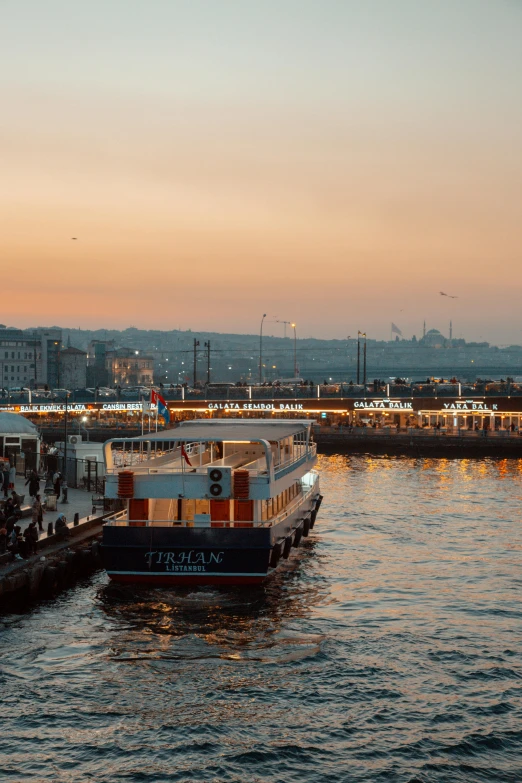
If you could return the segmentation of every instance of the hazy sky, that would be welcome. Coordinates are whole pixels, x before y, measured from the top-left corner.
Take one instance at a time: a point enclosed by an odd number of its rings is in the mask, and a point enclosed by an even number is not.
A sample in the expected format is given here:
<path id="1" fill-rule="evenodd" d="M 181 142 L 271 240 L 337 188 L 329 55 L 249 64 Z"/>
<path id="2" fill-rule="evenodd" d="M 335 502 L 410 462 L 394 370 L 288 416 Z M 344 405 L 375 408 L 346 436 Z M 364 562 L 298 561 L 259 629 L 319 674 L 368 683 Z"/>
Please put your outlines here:
<path id="1" fill-rule="evenodd" d="M 298 322 L 298 336 L 341 337 L 366 329 L 369 336 L 384 338 L 392 320 L 408 335 L 421 333 L 423 321 L 446 332 L 452 317 L 455 335 L 507 343 L 522 342 L 522 2 L 515 0 L 43 0 L 0 0 L 0 241 L 2 322 L 23 326 L 49 324 L 257 332 L 262 313 Z M 278 324 L 267 324 L 267 333 L 283 333 Z M 441 290 L 460 298 L 440 297 Z"/>

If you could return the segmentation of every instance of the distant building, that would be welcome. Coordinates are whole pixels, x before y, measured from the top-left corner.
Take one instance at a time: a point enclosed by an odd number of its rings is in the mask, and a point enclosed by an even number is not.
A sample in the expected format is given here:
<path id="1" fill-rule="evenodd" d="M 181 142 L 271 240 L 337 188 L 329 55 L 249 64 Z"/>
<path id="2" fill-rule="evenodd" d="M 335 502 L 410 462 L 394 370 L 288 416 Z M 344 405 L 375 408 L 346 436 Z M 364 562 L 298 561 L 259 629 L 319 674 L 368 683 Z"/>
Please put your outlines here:
<path id="1" fill-rule="evenodd" d="M 89 343 L 87 357 L 87 379 L 86 383 L 87 387 L 107 386 L 110 382 L 107 364 L 107 357 L 109 352 L 114 350 L 114 341 L 93 340 Z"/>
<path id="2" fill-rule="evenodd" d="M 448 344 L 448 340 L 443 336 L 439 330 L 435 329 L 432 329 L 427 332 L 419 342 L 419 344 L 433 348 L 444 348 Z"/>
<path id="3" fill-rule="evenodd" d="M 87 384 L 87 353 L 81 350 L 73 347 L 69 347 L 61 351 L 60 356 L 60 387 L 72 390 L 85 388 Z"/>
<path id="4" fill-rule="evenodd" d="M 126 348 L 120 348 L 107 354 L 106 363 L 110 385 L 127 386 L 151 386 L 153 382 L 154 368 L 154 360 L 152 356 L 148 355 L 142 355 L 138 350 L 130 350 Z"/>
<path id="5" fill-rule="evenodd" d="M 0 368 L 1 384 L 3 388 L 28 387 L 33 388 L 37 385 L 46 385 L 56 388 L 59 375 L 59 356 L 62 343 L 62 330 L 57 328 L 41 328 L 29 330 L 24 330 L 0 325 Z"/>

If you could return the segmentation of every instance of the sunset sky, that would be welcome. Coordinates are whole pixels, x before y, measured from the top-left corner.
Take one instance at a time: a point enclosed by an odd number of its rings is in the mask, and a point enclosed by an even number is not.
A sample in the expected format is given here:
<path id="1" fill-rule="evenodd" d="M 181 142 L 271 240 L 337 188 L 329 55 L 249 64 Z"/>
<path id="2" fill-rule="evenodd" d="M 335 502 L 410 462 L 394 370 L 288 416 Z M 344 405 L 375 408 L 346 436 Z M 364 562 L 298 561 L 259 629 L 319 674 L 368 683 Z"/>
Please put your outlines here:
<path id="1" fill-rule="evenodd" d="M 37 0 L 0 0 L 0 241 L 2 322 L 11 325 L 166 328 L 256 333 L 262 313 L 297 322 L 299 336 L 345 337 L 363 329 L 372 337 L 387 338 L 392 320 L 408 335 L 421 334 L 423 321 L 446 332 L 452 317 L 455 336 L 505 343 L 522 342 L 522 2 L 515 0 Z M 267 333 L 283 334 L 278 324 L 267 324 Z M 459 297 L 440 297 L 439 290 Z"/>

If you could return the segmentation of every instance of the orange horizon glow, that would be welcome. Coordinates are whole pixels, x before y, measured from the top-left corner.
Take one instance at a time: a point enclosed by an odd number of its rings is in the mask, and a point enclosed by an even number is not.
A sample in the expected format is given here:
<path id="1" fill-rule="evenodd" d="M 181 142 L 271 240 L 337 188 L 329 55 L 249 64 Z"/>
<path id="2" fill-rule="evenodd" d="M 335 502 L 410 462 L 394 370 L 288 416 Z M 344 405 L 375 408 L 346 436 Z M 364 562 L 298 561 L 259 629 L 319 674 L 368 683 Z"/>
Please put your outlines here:
<path id="1" fill-rule="evenodd" d="M 1 257 L 4 266 L 2 321 L 22 327 L 44 324 L 89 328 L 151 328 L 256 333 L 263 311 L 298 324 L 299 337 L 344 337 L 364 328 L 370 337 L 388 339 L 391 320 L 408 336 L 421 334 L 423 322 L 444 332 L 452 319 L 455 336 L 506 343 L 522 341 L 518 300 L 522 282 L 521 109 L 518 94 L 522 65 L 518 36 L 522 14 L 514 4 L 463 0 L 458 9 L 448 2 L 419 4 L 399 0 L 392 11 L 387 3 L 301 4 L 296 28 L 297 5 L 234 6 L 234 14 L 214 15 L 205 4 L 158 3 L 158 17 L 151 23 L 144 3 L 131 18 L 98 0 L 83 8 L 68 7 L 58 21 L 34 0 L 6 7 L 4 29 L 9 31 L 0 56 L 10 80 L 3 85 L 2 174 L 0 189 Z M 98 21 L 98 37 L 71 41 L 72 32 Z M 282 334 L 282 327 L 267 324 L 267 333 Z M 443 299 L 440 290 L 454 294 L 458 299 Z"/>

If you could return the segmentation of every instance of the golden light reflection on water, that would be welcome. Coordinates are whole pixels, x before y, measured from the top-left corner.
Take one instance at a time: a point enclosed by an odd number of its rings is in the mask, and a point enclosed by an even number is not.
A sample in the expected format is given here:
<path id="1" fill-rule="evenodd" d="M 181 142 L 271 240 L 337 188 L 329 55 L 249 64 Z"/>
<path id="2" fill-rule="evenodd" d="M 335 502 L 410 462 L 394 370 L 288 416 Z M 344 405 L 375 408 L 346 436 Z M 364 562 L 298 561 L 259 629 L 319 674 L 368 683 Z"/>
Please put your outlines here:
<path id="1" fill-rule="evenodd" d="M 298 780 L 309 783 L 321 780 L 457 780 L 468 783 L 471 763 L 481 780 L 513 780 L 513 759 L 522 753 L 520 684 L 522 611 L 519 604 L 522 486 L 519 461 L 428 460 L 335 455 L 318 459 L 324 500 L 312 535 L 263 588 L 135 589 L 108 585 L 103 575 L 71 592 L 69 597 L 19 619 L 3 630 L 5 680 L 2 695 L 19 730 L 14 744 L 12 730 L 6 736 L 13 765 L 19 770 L 34 751 L 34 735 L 52 758 L 55 778 L 73 783 L 80 768 L 102 783 L 148 776 L 148 780 L 188 780 Z M 496 779 L 490 776 L 490 768 L 501 769 Z"/>

